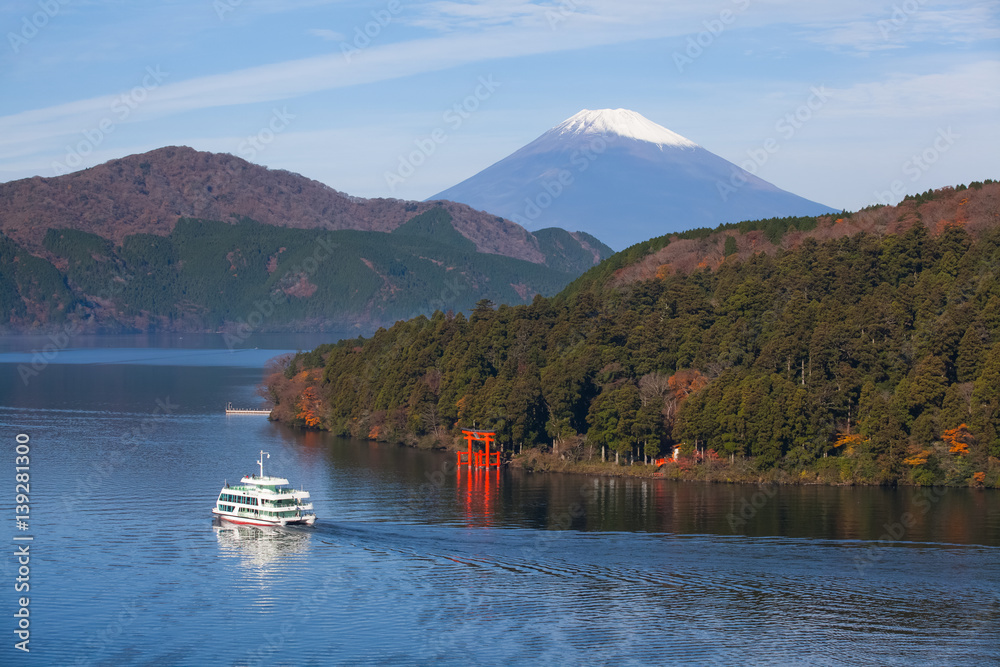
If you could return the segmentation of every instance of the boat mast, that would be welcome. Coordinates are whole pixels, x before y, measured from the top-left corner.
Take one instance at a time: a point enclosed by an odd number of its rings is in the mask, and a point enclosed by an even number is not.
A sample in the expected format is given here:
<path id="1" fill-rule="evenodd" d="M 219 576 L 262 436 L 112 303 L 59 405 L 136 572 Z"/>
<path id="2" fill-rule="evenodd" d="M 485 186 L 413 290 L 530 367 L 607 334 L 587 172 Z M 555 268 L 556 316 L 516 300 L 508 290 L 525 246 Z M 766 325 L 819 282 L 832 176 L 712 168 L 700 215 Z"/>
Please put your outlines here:
<path id="1" fill-rule="evenodd" d="M 263 461 L 265 457 L 269 458 L 270 454 L 261 450 L 260 453 L 260 458 L 258 462 L 260 469 L 260 477 L 262 478 L 264 477 L 263 468 Z"/>

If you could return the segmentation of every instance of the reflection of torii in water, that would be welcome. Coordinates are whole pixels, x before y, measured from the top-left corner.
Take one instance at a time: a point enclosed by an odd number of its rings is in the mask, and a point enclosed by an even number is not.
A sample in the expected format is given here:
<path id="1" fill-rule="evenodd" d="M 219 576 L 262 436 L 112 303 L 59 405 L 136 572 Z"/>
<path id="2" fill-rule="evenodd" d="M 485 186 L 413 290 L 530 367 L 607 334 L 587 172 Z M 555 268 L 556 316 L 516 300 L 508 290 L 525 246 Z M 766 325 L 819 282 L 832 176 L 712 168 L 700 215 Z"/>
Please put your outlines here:
<path id="1" fill-rule="evenodd" d="M 468 444 L 468 452 L 458 451 L 457 456 L 457 465 L 472 465 L 480 467 L 500 466 L 500 450 L 491 452 L 491 445 L 495 444 L 496 432 L 462 430 L 463 434 Z M 482 442 L 485 446 L 485 451 L 473 451 L 473 442 Z"/>

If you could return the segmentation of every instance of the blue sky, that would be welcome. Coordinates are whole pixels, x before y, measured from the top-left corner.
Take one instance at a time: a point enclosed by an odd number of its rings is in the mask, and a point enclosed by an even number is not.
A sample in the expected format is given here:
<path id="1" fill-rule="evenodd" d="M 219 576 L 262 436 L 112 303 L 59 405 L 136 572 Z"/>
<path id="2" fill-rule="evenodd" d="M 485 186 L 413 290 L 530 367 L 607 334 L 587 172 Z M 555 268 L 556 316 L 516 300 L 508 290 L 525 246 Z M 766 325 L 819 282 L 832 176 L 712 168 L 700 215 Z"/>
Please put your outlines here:
<path id="1" fill-rule="evenodd" d="M 834 207 L 852 210 L 930 188 L 1000 176 L 1000 3 L 920 0 L 809 2 L 746 0 L 639 2 L 600 0 L 385 1 L 263 0 L 209 0 L 148 3 L 88 0 L 7 1 L 0 9 L 0 181 L 54 175 L 170 144 L 231 153 L 263 165 L 297 172 L 355 196 L 424 199 L 494 163 L 583 108 L 630 108 L 789 191 Z M 387 178 L 416 149 L 424 158 L 402 182 Z"/>

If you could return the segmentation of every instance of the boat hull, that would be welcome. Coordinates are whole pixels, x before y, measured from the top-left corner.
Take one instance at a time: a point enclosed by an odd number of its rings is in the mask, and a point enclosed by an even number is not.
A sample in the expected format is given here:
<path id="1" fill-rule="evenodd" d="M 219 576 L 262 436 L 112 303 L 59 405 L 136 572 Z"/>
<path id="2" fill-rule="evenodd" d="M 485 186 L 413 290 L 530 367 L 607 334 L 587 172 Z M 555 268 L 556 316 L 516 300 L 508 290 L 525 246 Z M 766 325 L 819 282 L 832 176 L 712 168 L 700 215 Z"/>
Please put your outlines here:
<path id="1" fill-rule="evenodd" d="M 316 519 L 316 515 L 304 515 L 298 518 L 285 518 L 273 519 L 252 518 L 240 515 L 221 512 L 217 508 L 213 508 L 212 513 L 221 519 L 231 523 L 242 525 L 261 526 L 309 525 L 310 526 L 314 524 Z"/>

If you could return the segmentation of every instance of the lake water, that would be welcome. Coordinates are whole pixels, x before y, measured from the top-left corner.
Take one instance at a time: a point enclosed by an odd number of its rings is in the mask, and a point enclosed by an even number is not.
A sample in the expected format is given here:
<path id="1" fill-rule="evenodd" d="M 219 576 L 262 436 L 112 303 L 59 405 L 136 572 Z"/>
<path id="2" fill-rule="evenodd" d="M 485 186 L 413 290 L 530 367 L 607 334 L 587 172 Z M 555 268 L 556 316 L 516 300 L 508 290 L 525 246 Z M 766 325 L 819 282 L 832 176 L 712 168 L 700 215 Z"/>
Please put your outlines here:
<path id="1" fill-rule="evenodd" d="M 25 384 L 19 371 L 45 339 L 0 338 L 0 418 L 7 486 L 0 496 L 6 557 L 0 561 L 2 665 L 228 665 L 630 663 L 984 664 L 1000 662 L 1000 495 L 996 491 L 727 486 L 565 475 L 455 471 L 453 456 L 286 429 L 261 417 L 223 415 L 224 404 L 257 405 L 254 389 L 268 357 L 318 343 L 324 337 L 256 339 L 259 350 L 228 352 L 217 337 L 74 339 L 72 349 L 59 350 Z M 264 472 L 283 475 L 311 492 L 319 522 L 313 529 L 258 529 L 214 523 L 209 512 L 222 485 L 254 470 L 260 449 L 270 452 Z M 16 545 L 30 544 L 30 654 L 16 650 Z M 30 435 L 30 530 L 14 530 L 15 436 Z"/>

